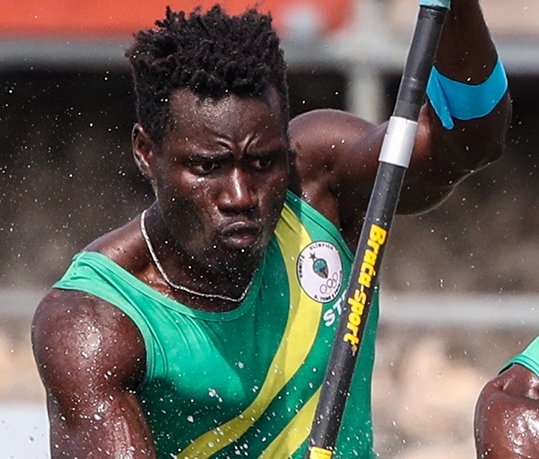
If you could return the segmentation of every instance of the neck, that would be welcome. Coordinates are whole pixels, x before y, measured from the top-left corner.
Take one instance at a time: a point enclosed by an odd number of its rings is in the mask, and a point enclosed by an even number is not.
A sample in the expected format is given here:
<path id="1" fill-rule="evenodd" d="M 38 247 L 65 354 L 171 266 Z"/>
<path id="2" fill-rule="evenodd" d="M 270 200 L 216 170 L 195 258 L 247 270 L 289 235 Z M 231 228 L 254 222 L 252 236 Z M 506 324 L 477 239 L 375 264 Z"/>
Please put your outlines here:
<path id="1" fill-rule="evenodd" d="M 241 276 L 236 277 L 233 282 L 224 280 L 222 275 L 217 282 L 206 281 L 206 284 L 210 284 L 212 288 L 203 289 L 193 281 L 189 284 L 186 280 L 183 283 L 175 281 L 164 267 L 162 262 L 146 228 L 146 216 L 147 212 L 146 210 L 141 214 L 140 221 L 140 228 L 153 264 L 163 281 L 174 291 L 189 295 L 193 299 L 204 299 L 204 304 L 213 303 L 210 309 L 214 309 L 214 303 L 222 302 L 240 304 L 246 296 L 253 281 L 254 275 L 251 275 L 249 279 L 242 281 Z M 228 291 L 227 286 L 233 286 L 234 290 L 231 295 L 225 294 Z M 207 271 L 204 275 L 199 276 L 199 280 L 208 279 Z M 183 270 L 184 272 L 193 270 L 191 265 L 188 270 Z M 173 271 L 177 274 L 180 270 L 177 269 Z M 170 259 L 166 255 L 163 259 Z"/>

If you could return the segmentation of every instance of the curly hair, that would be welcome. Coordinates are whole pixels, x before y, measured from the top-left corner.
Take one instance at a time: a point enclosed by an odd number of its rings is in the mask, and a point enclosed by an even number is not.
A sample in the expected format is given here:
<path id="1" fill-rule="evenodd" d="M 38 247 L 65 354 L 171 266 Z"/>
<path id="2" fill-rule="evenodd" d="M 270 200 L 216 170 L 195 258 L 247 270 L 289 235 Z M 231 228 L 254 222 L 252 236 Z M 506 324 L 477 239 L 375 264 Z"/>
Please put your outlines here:
<path id="1" fill-rule="evenodd" d="M 255 97 L 259 96 L 272 85 L 276 88 L 281 98 L 281 107 L 286 120 L 289 116 L 288 90 L 286 80 L 286 65 L 277 34 L 273 28 L 271 15 L 262 14 L 255 9 L 250 9 L 238 16 L 229 16 L 220 5 L 216 5 L 204 14 L 199 7 L 187 15 L 184 11 L 176 12 L 167 7 L 166 18 L 155 22 L 158 28 L 136 33 L 134 43 L 125 53 L 131 67 L 135 86 L 137 118 L 155 144 L 160 145 L 170 123 L 170 96 L 177 89 L 188 88 L 202 98 L 208 97 L 217 99 L 228 94 Z"/>

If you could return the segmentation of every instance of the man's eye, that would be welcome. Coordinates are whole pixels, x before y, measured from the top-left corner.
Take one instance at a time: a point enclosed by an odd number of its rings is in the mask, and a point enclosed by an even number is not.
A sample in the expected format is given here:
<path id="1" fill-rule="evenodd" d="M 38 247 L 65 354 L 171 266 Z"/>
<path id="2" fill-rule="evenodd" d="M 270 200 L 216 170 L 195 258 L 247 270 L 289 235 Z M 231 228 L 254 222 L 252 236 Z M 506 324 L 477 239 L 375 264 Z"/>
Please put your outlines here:
<path id="1" fill-rule="evenodd" d="M 219 168 L 219 163 L 213 160 L 200 160 L 198 161 L 193 161 L 191 164 L 192 169 L 197 173 L 200 174 L 207 174 Z"/>
<path id="2" fill-rule="evenodd" d="M 272 158 L 268 157 L 260 157 L 262 158 L 257 158 L 252 161 L 252 165 L 255 169 L 260 170 L 264 170 L 268 168 L 272 165 L 273 161 Z"/>

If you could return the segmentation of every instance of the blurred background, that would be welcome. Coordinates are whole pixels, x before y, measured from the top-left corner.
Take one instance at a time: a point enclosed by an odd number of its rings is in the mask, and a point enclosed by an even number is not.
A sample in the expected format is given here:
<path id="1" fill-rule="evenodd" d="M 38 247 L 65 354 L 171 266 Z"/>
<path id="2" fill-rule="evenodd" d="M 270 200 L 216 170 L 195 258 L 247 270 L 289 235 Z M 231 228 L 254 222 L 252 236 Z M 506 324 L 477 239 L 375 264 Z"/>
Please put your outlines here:
<path id="1" fill-rule="evenodd" d="M 135 30 L 152 27 L 154 21 L 163 17 L 166 5 L 189 10 L 196 5 L 211 6 L 214 1 L 148 1 L 0 0 L 0 178 L 0 352 L 0 442 L 3 458 L 49 458 L 44 395 L 33 361 L 29 338 L 31 316 L 40 298 L 67 267 L 73 255 L 97 236 L 128 221 L 151 202 L 150 189 L 137 172 L 131 158 L 130 131 L 135 119 L 131 78 L 123 54 Z M 506 154 L 500 161 L 468 178 L 446 202 L 432 212 L 419 216 L 396 217 L 383 267 L 382 309 L 373 392 L 376 449 L 381 458 L 409 459 L 474 458 L 472 412 L 479 391 L 510 357 L 524 348 L 537 335 L 539 299 L 539 179 L 539 3 L 534 0 L 482 0 L 483 10 L 509 76 L 514 112 Z M 417 0 L 267 0 L 259 2 L 263 10 L 272 10 L 288 60 L 292 114 L 322 107 L 346 109 L 377 123 L 390 115 L 417 14 Z M 223 1 L 230 13 L 239 12 L 252 3 L 247 0 Z"/>

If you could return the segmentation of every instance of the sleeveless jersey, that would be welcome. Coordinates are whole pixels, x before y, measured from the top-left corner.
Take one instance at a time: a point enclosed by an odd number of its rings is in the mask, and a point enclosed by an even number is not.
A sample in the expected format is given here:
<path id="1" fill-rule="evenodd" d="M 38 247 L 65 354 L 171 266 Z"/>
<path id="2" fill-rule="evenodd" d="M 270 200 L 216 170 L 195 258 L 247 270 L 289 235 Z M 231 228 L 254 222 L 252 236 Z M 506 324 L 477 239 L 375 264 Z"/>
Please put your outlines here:
<path id="1" fill-rule="evenodd" d="M 289 192 L 281 217 L 247 296 L 238 308 L 229 312 L 217 313 L 194 310 L 157 292 L 103 255 L 95 252 L 83 252 L 75 256 L 71 266 L 54 288 L 80 290 L 105 300 L 123 311 L 138 327 L 143 337 L 146 350 L 146 376 L 137 393 L 150 426 L 159 458 L 198 459 L 227 459 L 237 457 L 280 459 L 300 459 L 304 454 L 339 316 L 353 257 L 336 227 L 324 216 Z M 372 305 L 338 439 L 335 457 L 372 459 L 371 382 L 378 311 L 377 294 Z"/>

